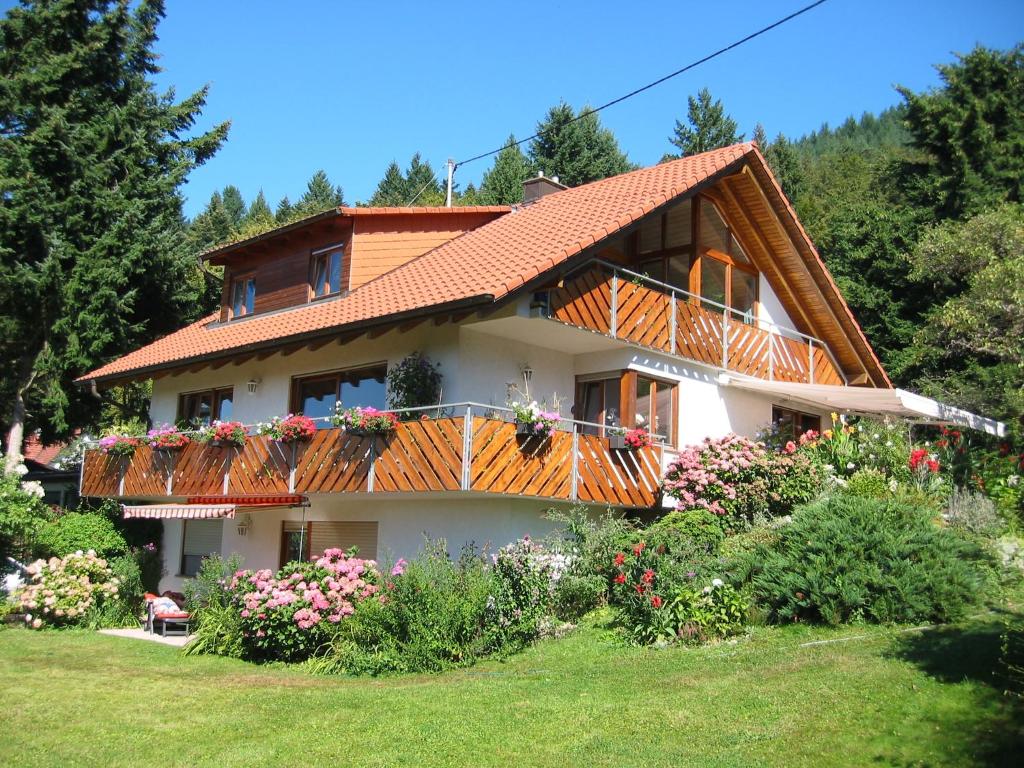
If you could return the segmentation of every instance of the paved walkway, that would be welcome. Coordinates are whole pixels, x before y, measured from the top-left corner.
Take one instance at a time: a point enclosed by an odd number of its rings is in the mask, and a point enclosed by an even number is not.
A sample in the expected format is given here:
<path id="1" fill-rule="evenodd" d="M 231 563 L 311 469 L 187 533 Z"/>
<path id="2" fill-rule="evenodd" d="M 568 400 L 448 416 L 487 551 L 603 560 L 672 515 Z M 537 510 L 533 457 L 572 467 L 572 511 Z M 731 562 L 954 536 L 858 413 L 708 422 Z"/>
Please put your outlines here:
<path id="1" fill-rule="evenodd" d="M 104 629 L 98 630 L 100 633 L 113 636 L 144 640 L 177 647 L 181 647 L 185 645 L 190 638 L 186 636 L 178 635 L 164 637 L 160 635 L 147 632 L 143 629 L 139 628 L 124 628 L 122 629 Z"/>

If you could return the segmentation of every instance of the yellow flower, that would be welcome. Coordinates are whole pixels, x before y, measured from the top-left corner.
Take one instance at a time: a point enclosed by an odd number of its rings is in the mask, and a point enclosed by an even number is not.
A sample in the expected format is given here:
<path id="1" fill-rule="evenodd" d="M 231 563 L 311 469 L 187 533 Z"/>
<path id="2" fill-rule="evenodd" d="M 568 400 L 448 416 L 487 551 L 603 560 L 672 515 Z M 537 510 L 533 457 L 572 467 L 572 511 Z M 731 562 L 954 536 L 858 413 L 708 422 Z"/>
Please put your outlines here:
<path id="1" fill-rule="evenodd" d="M 839 418 L 838 414 L 836 412 L 832 412 L 831 415 L 831 419 L 833 423 L 837 422 Z"/>
<path id="2" fill-rule="evenodd" d="M 831 439 L 832 435 L 832 430 L 825 430 L 823 434 L 823 436 L 827 439 Z"/>

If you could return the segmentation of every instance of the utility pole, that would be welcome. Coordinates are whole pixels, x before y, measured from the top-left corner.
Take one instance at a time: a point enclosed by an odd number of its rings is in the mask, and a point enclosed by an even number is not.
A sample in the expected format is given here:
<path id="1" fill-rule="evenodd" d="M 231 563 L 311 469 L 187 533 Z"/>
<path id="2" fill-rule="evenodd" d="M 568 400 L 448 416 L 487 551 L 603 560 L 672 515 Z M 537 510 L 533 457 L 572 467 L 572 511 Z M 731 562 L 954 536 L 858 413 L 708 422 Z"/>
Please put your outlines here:
<path id="1" fill-rule="evenodd" d="M 449 158 L 447 161 L 447 182 L 446 203 L 446 207 L 452 207 L 452 200 L 453 178 L 456 164 L 453 158 Z"/>

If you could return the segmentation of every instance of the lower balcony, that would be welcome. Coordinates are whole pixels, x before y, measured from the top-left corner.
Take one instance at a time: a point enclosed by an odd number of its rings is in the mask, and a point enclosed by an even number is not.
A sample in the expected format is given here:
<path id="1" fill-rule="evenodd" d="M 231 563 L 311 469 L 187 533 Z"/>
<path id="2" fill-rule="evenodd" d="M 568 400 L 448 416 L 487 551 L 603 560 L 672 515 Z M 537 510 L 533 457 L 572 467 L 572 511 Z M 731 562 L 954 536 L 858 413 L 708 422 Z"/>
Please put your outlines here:
<path id="1" fill-rule="evenodd" d="M 650 508 L 658 502 L 664 449 L 658 446 L 630 449 L 612 447 L 614 439 L 586 433 L 595 426 L 566 420 L 546 438 L 517 435 L 517 425 L 496 415 L 493 407 L 478 405 L 443 406 L 442 412 L 456 415 L 400 422 L 389 436 L 360 436 L 335 428 L 320 429 L 309 441 L 283 445 L 265 437 L 250 435 L 243 447 L 222 447 L 194 442 L 179 450 L 154 450 L 142 445 L 130 458 L 88 450 L 82 467 L 81 490 L 82 496 L 140 500 L 202 498 L 206 504 L 217 500 L 292 494 L 419 494 L 459 492 L 587 502 L 626 508 Z"/>

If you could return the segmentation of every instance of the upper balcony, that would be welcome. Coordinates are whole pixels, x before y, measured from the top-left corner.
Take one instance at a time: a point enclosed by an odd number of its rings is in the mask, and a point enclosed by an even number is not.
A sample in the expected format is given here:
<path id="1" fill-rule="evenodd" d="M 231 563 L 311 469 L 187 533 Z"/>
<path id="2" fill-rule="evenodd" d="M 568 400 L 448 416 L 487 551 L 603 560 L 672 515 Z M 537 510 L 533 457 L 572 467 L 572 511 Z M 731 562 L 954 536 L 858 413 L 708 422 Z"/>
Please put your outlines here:
<path id="1" fill-rule="evenodd" d="M 843 385 L 847 380 L 827 346 L 819 339 L 759 318 L 749 313 L 742 313 L 678 287 L 664 283 L 605 261 L 595 260 L 549 293 L 548 317 L 559 322 L 726 370 L 762 379 L 801 383 Z"/>
<path id="2" fill-rule="evenodd" d="M 394 432 L 386 437 L 355 435 L 336 428 L 322 428 L 307 442 L 282 444 L 265 437 L 249 435 L 243 447 L 219 447 L 194 441 L 178 451 L 154 450 L 141 445 L 129 459 L 87 450 L 82 470 L 81 491 L 83 496 L 141 500 L 171 499 L 210 502 L 227 498 L 338 493 L 366 495 L 459 492 L 598 503 L 618 507 L 649 508 L 658 501 L 664 448 L 657 446 L 635 449 L 615 447 L 615 438 L 599 437 L 600 426 L 566 419 L 545 439 L 520 435 L 506 408 L 465 403 L 424 409 L 421 419 L 400 422 Z"/>

